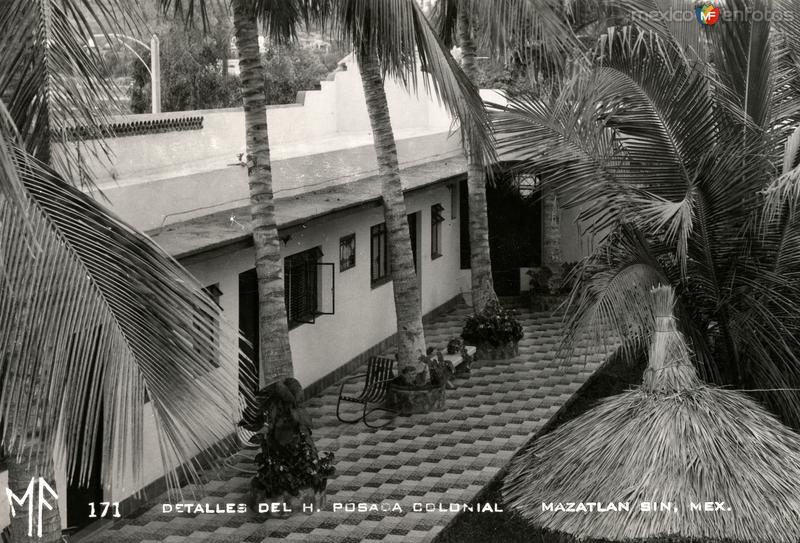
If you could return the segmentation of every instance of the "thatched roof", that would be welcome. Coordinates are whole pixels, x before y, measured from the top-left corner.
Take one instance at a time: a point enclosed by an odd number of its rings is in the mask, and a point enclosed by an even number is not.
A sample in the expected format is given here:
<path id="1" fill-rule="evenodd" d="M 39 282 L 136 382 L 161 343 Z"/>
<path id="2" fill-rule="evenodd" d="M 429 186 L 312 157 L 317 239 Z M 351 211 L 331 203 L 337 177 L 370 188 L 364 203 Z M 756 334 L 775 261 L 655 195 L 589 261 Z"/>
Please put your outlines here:
<path id="1" fill-rule="evenodd" d="M 678 537 L 707 542 L 725 540 L 758 543 L 797 543 L 800 538 L 800 437 L 743 393 L 704 385 L 696 376 L 685 341 L 676 330 L 671 315 L 673 299 L 671 288 L 661 287 L 654 292 L 657 299 L 656 330 L 642 387 L 606 399 L 594 408 L 543 437 L 512 461 L 503 489 L 505 502 L 535 524 L 579 537 L 622 541 L 660 537 Z M 630 512 L 585 512 L 543 511 L 543 504 L 598 504 L 628 502 Z M 642 512 L 641 502 L 672 502 L 673 511 Z M 723 511 L 693 511 L 690 503 L 724 502 Z"/>

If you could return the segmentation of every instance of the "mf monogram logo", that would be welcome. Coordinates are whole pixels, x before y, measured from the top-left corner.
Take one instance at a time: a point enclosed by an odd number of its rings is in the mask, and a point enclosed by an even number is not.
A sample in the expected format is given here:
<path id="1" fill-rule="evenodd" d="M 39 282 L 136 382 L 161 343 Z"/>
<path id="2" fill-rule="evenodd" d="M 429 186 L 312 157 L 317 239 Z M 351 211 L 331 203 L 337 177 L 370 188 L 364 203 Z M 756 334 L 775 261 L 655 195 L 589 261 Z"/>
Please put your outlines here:
<path id="1" fill-rule="evenodd" d="M 45 507 L 49 510 L 53 510 L 58 497 L 53 488 L 48 484 L 44 478 L 38 477 L 38 493 L 36 501 L 34 498 L 37 478 L 32 478 L 21 499 L 8 488 L 6 490 L 12 516 L 16 518 L 17 514 L 15 507 L 15 503 L 19 506 L 21 515 L 24 511 L 25 504 L 27 501 L 28 515 L 28 537 L 33 537 L 33 531 L 34 509 L 38 511 L 37 522 L 37 536 L 42 538 L 42 514 Z M 49 495 L 48 497 L 44 496 L 46 491 Z"/>

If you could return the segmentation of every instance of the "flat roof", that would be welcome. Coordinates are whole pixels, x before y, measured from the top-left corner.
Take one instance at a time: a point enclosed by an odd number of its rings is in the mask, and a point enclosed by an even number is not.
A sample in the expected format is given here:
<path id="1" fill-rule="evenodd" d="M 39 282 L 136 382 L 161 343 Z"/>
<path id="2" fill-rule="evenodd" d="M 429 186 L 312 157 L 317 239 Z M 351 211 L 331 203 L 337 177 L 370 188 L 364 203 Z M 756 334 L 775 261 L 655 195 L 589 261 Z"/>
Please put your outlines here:
<path id="1" fill-rule="evenodd" d="M 183 259 L 238 244 L 245 246 L 252 244 L 250 210 L 248 205 L 214 212 L 210 214 L 171 224 L 147 232 L 151 238 L 176 259 Z M 278 230 L 285 230 L 339 212 L 366 205 L 380 203 L 381 183 L 378 175 L 372 175 L 357 180 L 291 196 L 274 198 Z M 401 169 L 404 191 L 410 192 L 466 174 L 467 163 L 463 156 L 459 154 L 448 158 Z"/>

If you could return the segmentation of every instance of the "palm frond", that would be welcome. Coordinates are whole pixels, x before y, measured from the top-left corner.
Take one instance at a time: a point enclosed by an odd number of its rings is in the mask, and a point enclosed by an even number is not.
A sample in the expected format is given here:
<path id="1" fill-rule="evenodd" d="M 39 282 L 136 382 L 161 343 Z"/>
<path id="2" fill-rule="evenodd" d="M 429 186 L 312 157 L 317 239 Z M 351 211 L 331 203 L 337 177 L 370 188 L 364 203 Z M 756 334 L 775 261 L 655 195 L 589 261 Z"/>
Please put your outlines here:
<path id="1" fill-rule="evenodd" d="M 52 164 L 68 178 L 89 187 L 93 183 L 86 175 L 78 175 L 82 162 L 78 149 L 83 146 L 84 153 L 105 157 L 108 151 L 100 138 L 105 135 L 103 126 L 114 111 L 116 85 L 103 72 L 103 60 L 98 48 L 91 47 L 93 27 L 98 27 L 107 33 L 126 33 L 137 26 L 139 19 L 135 3 L 117 1 L 97 2 L 90 0 L 8 0 L 0 14 L 0 49 L 4 50 L 0 64 L 0 94 L 18 130 L 25 148 L 40 159 Z M 74 137 L 78 137 L 78 145 L 62 145 Z M 82 131 L 70 132 L 72 127 L 83 127 Z"/>
<path id="2" fill-rule="evenodd" d="M 581 52 L 579 43 L 567 21 L 567 13 L 562 2 L 554 0 L 449 0 L 435 3 L 432 18 L 439 35 L 447 47 L 457 46 L 456 30 L 459 11 L 465 10 L 481 29 L 479 34 L 481 50 L 489 53 L 495 59 L 509 61 L 513 54 L 522 64 L 533 64 L 543 71 L 562 68 L 570 55 Z"/>
<path id="3" fill-rule="evenodd" d="M 3 136 L 0 140 L 0 202 L 5 198 L 9 204 L 19 210 L 24 210 L 26 201 L 22 182 L 18 175 L 18 165 L 16 161 L 16 154 L 10 144 L 20 138 L 14 123 L 4 103 L 0 99 L 0 132 Z"/>
<path id="4" fill-rule="evenodd" d="M 619 338 L 621 356 L 631 359 L 640 351 L 641 341 L 652 331 L 653 311 L 650 288 L 660 284 L 669 284 L 669 278 L 647 240 L 630 225 L 623 225 L 582 264 L 584 270 L 577 276 L 581 279 L 576 282 L 567 305 L 567 332 L 562 348 L 563 353 L 572 353 L 580 340 L 588 334 L 595 342 L 595 346 L 605 346 L 609 338 Z"/>
<path id="5" fill-rule="evenodd" d="M 313 22 L 324 26 L 330 9 L 330 0 L 230 0 L 230 2 L 240 2 L 256 17 L 270 40 L 280 44 L 296 40 L 298 28 L 302 26 L 309 28 Z M 189 27 L 194 27 L 198 20 L 202 24 L 203 32 L 208 31 L 209 17 L 214 10 L 229 10 L 229 0 L 158 0 L 160 10 L 164 13 L 180 19 Z"/>
<path id="6" fill-rule="evenodd" d="M 3 440 L 7 451 L 19 450 L 14 445 L 34 434 L 40 447 L 52 450 L 59 434 L 67 451 L 68 474 L 84 482 L 91 468 L 97 426 L 102 420 L 104 441 L 103 478 L 107 483 L 141 477 L 145 402 L 149 399 L 166 471 L 180 467 L 188 477 L 197 480 L 197 466 L 191 461 L 200 451 L 220 452 L 232 443 L 238 406 L 237 333 L 223 319 L 219 308 L 202 291 L 201 286 L 156 245 L 64 181 L 58 173 L 18 149 L 15 160 L 25 187 L 26 208 L 20 209 L 6 200 L 0 201 L 0 322 L 5 323 L 0 334 L 0 373 L 6 376 L 0 388 L 0 415 L 3 420 Z"/>
<path id="7" fill-rule="evenodd" d="M 259 21 L 267 32 L 270 39 L 277 43 L 283 43 L 297 38 L 297 29 L 303 24 L 307 29 L 313 21 L 324 28 L 330 8 L 330 0 L 253 0 L 255 12 Z"/>

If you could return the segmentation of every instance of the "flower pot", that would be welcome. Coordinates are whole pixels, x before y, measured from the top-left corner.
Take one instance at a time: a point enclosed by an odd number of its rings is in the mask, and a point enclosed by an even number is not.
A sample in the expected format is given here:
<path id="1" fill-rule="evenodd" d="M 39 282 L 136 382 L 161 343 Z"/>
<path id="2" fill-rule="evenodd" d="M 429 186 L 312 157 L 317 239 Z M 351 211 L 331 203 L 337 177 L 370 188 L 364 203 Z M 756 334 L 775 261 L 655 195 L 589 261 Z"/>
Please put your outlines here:
<path id="1" fill-rule="evenodd" d="M 474 357 L 475 361 L 488 360 L 499 360 L 512 359 L 519 355 L 518 343 L 517 340 L 500 345 L 494 345 L 490 343 L 483 343 L 476 345 L 477 350 Z"/>
<path id="2" fill-rule="evenodd" d="M 426 413 L 443 408 L 445 403 L 446 391 L 445 387 L 436 387 L 430 386 L 422 388 L 401 386 L 394 383 L 390 383 L 387 389 L 386 400 L 385 399 L 386 407 L 395 411 L 400 415 L 406 415 Z"/>
<path id="3" fill-rule="evenodd" d="M 248 499 L 248 505 L 251 511 L 274 518 L 287 518 L 298 513 L 310 513 L 324 509 L 326 505 L 326 481 L 322 488 L 306 487 L 300 488 L 296 495 L 289 492 L 284 492 L 276 496 L 267 497 L 262 490 L 256 487 L 251 483 Z"/>
<path id="4" fill-rule="evenodd" d="M 530 299 L 530 303 L 531 311 L 538 312 L 555 311 L 563 301 L 564 297 L 559 295 L 532 293 Z"/>

